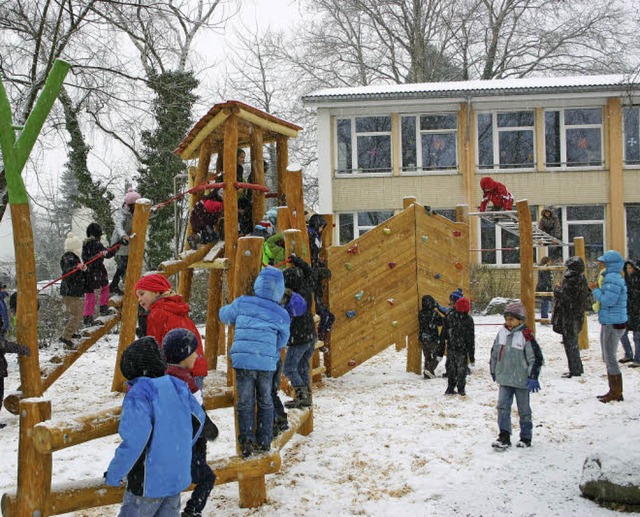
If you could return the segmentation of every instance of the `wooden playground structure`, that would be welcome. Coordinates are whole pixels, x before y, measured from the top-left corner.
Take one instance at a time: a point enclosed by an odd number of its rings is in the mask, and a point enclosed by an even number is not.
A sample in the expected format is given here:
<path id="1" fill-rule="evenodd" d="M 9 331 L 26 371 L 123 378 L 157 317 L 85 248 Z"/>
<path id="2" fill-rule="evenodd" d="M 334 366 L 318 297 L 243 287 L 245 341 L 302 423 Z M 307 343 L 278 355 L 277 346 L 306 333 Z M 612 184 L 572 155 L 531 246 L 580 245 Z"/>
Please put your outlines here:
<path id="1" fill-rule="evenodd" d="M 455 223 L 418 204 L 415 198 L 405 198 L 403 211 L 345 246 L 331 246 L 332 215 L 324 216 L 328 223 L 323 236 L 324 253 L 333 277 L 324 295 L 337 320 L 320 358 L 319 344 L 312 360 L 312 379 L 317 382 L 325 372 L 333 378 L 344 374 L 394 343 L 398 349 L 407 348 L 407 371 L 421 373 L 422 358 L 418 337 L 418 312 L 423 294 L 431 294 L 437 299 L 447 299 L 449 292 L 460 287 L 469 293 L 469 208 L 459 205 Z M 16 254 L 17 289 L 21 293 L 17 311 L 17 340 L 31 348 L 32 356 L 20 358 L 21 391 L 5 398 L 6 408 L 20 416 L 17 489 L 2 496 L 2 511 L 4 516 L 54 515 L 121 502 L 124 488 L 106 486 L 101 477 L 76 483 L 51 481 L 54 452 L 117 433 L 121 406 L 72 418 L 51 420 L 51 402 L 43 398 L 47 389 L 91 346 L 120 323 L 119 343 L 115 359 L 112 391 L 124 391 L 124 379 L 118 365 L 123 351 L 135 338 L 138 306 L 133 286 L 142 273 L 147 231 L 152 204 L 148 199 L 137 200 L 123 297 L 112 301 L 118 313 L 103 319 L 103 326 L 92 328 L 75 350 L 67 352 L 61 363 L 42 374 L 38 355 L 37 300 L 34 248 L 28 201 L 20 175 L 25 160 L 12 160 L 11 149 L 17 147 L 12 129 L 13 140 L 1 142 L 8 177 Z M 251 291 L 253 282 L 262 267 L 262 237 L 238 237 L 238 188 L 253 188 L 252 222 L 258 222 L 264 214 L 266 194 L 262 152 L 264 143 L 276 143 L 277 159 L 278 228 L 285 236 L 286 257 L 293 253 L 309 261 L 309 245 L 305 222 L 301 170 L 288 170 L 288 138 L 295 138 L 302 128 L 239 102 L 230 101 L 214 106 L 192 129 L 175 152 L 185 159 L 199 159 L 192 171 L 190 209 L 195 205 L 216 175 L 210 171 L 212 155 L 222 156 L 224 200 L 224 241 L 181 252 L 179 258 L 159 264 L 157 273 L 169 277 L 179 275 L 178 292 L 188 301 L 195 267 L 208 270 L 208 302 L 204 345 L 208 367 L 215 371 L 219 355 L 227 355 L 234 332 L 221 326 L 216 314 L 223 303 L 223 284 L 227 286 L 227 302 Z M 279 471 L 282 461 L 280 451 L 295 434 L 308 435 L 313 431 L 313 408 L 289 410 L 290 429 L 275 438 L 270 452 L 244 459 L 237 454 L 211 462 L 219 483 L 238 482 L 240 507 L 256 507 L 267 501 L 265 476 Z M 533 286 L 533 238 L 531 218 L 526 201 L 520 201 L 517 208 L 521 241 L 521 287 L 528 320 L 532 322 L 535 294 Z M 34 112 L 33 128 L 22 133 L 32 146 L 64 79 L 68 65 L 57 62 Z M 205 386 L 205 409 L 237 408 L 233 369 L 228 362 L 226 383 Z M 237 148 L 250 148 L 254 184 L 236 182 Z M 0 132 L 7 129 L 2 109 L 11 114 L 3 88 L 0 92 Z"/>

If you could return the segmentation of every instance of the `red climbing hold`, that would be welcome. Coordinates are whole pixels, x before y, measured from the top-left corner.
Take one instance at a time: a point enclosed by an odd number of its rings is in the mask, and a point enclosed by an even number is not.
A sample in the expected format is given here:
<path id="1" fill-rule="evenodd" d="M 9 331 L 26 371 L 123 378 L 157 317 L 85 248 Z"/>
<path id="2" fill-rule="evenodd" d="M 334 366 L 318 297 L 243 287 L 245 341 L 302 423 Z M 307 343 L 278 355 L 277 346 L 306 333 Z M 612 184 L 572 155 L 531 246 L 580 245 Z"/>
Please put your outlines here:
<path id="1" fill-rule="evenodd" d="M 348 248 L 347 252 L 353 254 L 357 253 L 358 251 L 358 244 L 354 244 L 354 245 L 349 248 Z"/>
<path id="2" fill-rule="evenodd" d="M 351 367 L 354 367 L 356 365 L 356 361 L 352 359 L 348 361 L 348 365 Z"/>
<path id="3" fill-rule="evenodd" d="M 462 234 L 463 233 L 457 230 L 456 230 L 454 231 L 453 232 L 453 236 L 456 237 L 460 237 Z"/>
<path id="4" fill-rule="evenodd" d="M 395 300 L 392 298 L 388 299 L 387 298 L 387 302 L 391 305 L 393 306 L 395 304 Z"/>
<path id="5" fill-rule="evenodd" d="M 464 266 L 462 263 L 458 262 L 456 263 L 455 264 L 455 268 L 459 270 L 461 270 L 465 267 Z"/>
<path id="6" fill-rule="evenodd" d="M 389 262 L 388 265 L 390 269 L 393 269 L 396 265 L 396 263 L 394 262 Z"/>

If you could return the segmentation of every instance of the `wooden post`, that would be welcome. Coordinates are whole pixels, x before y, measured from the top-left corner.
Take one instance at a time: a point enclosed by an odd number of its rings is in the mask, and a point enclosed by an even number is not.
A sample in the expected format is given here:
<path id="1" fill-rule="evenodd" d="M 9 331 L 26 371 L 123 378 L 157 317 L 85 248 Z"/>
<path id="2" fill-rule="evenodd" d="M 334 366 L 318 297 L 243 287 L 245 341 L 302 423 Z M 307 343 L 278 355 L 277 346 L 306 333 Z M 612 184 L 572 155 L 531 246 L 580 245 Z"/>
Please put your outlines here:
<path id="1" fill-rule="evenodd" d="M 25 399 L 20 402 L 20 433 L 19 437 L 17 485 L 17 516 L 48 516 L 49 512 L 47 505 L 51 487 L 52 465 L 52 453 L 42 454 L 34 446 L 32 440 L 34 426 L 51 418 L 51 402 L 47 400 Z"/>
<path id="2" fill-rule="evenodd" d="M 277 209 L 277 228 L 279 233 L 281 233 L 285 230 L 290 229 L 292 225 L 290 215 L 291 215 L 288 207 L 284 206 L 278 206 Z"/>
<path id="3" fill-rule="evenodd" d="M 417 199 L 416 197 L 410 196 L 405 196 L 403 199 L 403 209 L 405 209 L 409 208 L 412 204 L 416 203 Z"/>
<path id="4" fill-rule="evenodd" d="M 217 359 L 219 350 L 220 324 L 218 313 L 222 303 L 222 286 L 223 270 L 219 269 L 209 269 L 208 292 L 208 301 L 205 332 L 205 356 L 209 370 L 217 370 Z"/>
<path id="5" fill-rule="evenodd" d="M 137 324 L 138 303 L 134 287 L 142 272 L 148 223 L 151 207 L 151 202 L 148 198 L 137 199 L 132 222 L 132 238 L 129 244 L 129 256 L 125 279 L 125 289 L 122 301 L 121 316 L 121 326 L 119 342 L 114 371 L 112 386 L 112 391 L 124 391 L 124 378 L 120 370 L 120 360 L 122 353 L 136 338 L 135 332 Z"/>
<path id="6" fill-rule="evenodd" d="M 251 135 L 251 163 L 253 174 L 253 184 L 265 185 L 264 157 L 263 156 L 263 132 L 262 128 L 258 126 L 254 126 Z M 252 218 L 254 225 L 261 220 L 265 213 L 265 192 L 254 190 L 252 194 Z"/>
<path id="7" fill-rule="evenodd" d="M 287 173 L 287 199 L 291 217 L 291 227 L 300 230 L 302 234 L 301 237 L 303 245 L 296 254 L 309 263 L 311 260 L 309 249 L 309 242 L 306 224 L 303 191 L 302 170 L 289 170 Z"/>
<path id="8" fill-rule="evenodd" d="M 262 261 L 262 247 L 264 240 L 259 237 L 241 237 L 238 242 L 238 248 L 235 260 L 235 282 L 234 291 L 238 296 L 252 293 L 253 284 L 261 269 Z M 259 506 L 265 502 L 267 498 L 264 472 L 260 472 L 255 476 L 247 476 L 239 479 L 239 486 L 240 508 L 251 508 Z M 237 408 L 237 386 L 234 381 L 234 410 L 236 426 L 236 452 L 241 452 L 238 436 L 239 432 Z"/>
<path id="9" fill-rule="evenodd" d="M 277 157 L 277 181 L 278 205 L 284 205 L 288 204 L 286 188 L 286 180 L 285 176 L 288 164 L 288 138 L 281 135 L 277 137 L 276 149 Z"/>
<path id="10" fill-rule="evenodd" d="M 607 103 L 605 107 L 606 118 L 605 127 L 607 128 L 608 140 L 605 150 L 608 154 L 609 184 L 609 197 L 610 205 L 608 227 L 608 233 L 609 249 L 619 250 L 623 255 L 626 248 L 625 235 L 625 215 L 624 200 L 625 196 L 624 181 L 623 150 L 623 137 L 622 132 L 623 122 L 621 101 L 620 97 L 612 97 L 607 99 Z"/>
<path id="11" fill-rule="evenodd" d="M 236 257 L 236 252 L 238 245 L 238 200 L 237 189 L 234 185 L 237 179 L 238 118 L 236 113 L 231 113 L 225 122 L 224 143 L 224 156 L 223 160 L 224 164 L 224 181 L 226 184 L 224 191 L 224 230 L 225 256 L 233 261 Z M 227 272 L 230 302 L 237 295 L 233 292 L 234 284 L 235 264 L 232 263 L 230 268 Z"/>
<path id="12" fill-rule="evenodd" d="M 322 214 L 327 224 L 322 234 L 322 247 L 320 252 L 320 256 L 325 264 L 327 263 L 327 249 L 333 245 L 333 214 Z M 324 340 L 323 361 L 327 376 L 331 369 L 331 333 L 327 333 Z M 330 281 L 327 279 L 323 279 L 323 295 L 322 304 L 328 309 L 330 305 L 330 291 L 329 287 Z"/>
<path id="13" fill-rule="evenodd" d="M 580 350 L 584 350 L 589 349 L 588 324 L 586 314 L 583 323 L 582 328 L 579 334 L 578 344 Z M 574 250 L 575 256 L 581 257 L 586 266 L 586 250 L 584 237 L 574 237 Z"/>
<path id="14" fill-rule="evenodd" d="M 520 266 L 521 300 L 526 310 L 526 324 L 535 334 L 535 290 L 533 274 L 534 273 L 533 240 L 533 233 L 531 216 L 527 199 L 516 202 L 519 222 L 520 244 Z"/>

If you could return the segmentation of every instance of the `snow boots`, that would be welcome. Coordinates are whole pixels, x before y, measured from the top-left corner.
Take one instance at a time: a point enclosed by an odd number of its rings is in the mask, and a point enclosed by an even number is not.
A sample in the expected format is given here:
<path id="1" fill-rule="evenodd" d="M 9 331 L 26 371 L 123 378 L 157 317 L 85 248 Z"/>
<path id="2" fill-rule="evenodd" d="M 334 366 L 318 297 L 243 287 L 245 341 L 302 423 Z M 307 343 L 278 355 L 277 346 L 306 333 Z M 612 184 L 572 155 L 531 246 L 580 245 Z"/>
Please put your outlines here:
<path id="1" fill-rule="evenodd" d="M 616 375 L 608 375 L 609 391 L 606 395 L 598 396 L 599 402 L 607 403 L 613 401 L 623 401 L 623 383 L 621 373 Z"/>
<path id="2" fill-rule="evenodd" d="M 310 388 L 303 386 L 301 387 L 295 387 L 295 396 L 293 400 L 284 403 L 285 407 L 290 409 L 299 408 L 311 407 L 312 404 Z"/>
<path id="3" fill-rule="evenodd" d="M 273 436 L 275 437 L 279 435 L 280 433 L 285 431 L 289 429 L 288 420 L 286 413 L 285 415 L 276 415 L 274 419 L 273 428 Z"/>
<path id="4" fill-rule="evenodd" d="M 510 433 L 505 431 L 500 431 L 499 436 L 496 441 L 492 442 L 492 447 L 498 451 L 503 451 L 511 447 Z"/>
<path id="5" fill-rule="evenodd" d="M 83 317 L 83 323 L 84 327 L 90 327 L 94 326 L 94 318 L 92 315 L 88 315 Z"/>

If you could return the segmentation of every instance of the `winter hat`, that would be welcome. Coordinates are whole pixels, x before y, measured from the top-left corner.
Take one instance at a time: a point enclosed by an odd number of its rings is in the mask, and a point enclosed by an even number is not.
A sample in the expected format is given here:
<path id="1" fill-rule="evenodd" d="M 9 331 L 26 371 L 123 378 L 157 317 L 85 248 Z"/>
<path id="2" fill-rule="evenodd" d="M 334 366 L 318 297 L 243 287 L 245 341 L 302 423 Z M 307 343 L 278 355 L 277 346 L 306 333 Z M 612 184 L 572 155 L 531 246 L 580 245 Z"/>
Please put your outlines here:
<path id="1" fill-rule="evenodd" d="M 471 308 L 471 304 L 469 299 L 465 297 L 460 297 L 456 302 L 455 307 L 456 312 L 467 313 L 469 312 Z"/>
<path id="2" fill-rule="evenodd" d="M 81 239 L 76 236 L 71 232 L 69 232 L 66 239 L 64 243 L 64 251 L 73 253 L 79 257 L 81 257 L 82 251 L 82 243 Z"/>
<path id="3" fill-rule="evenodd" d="M 258 231 L 266 233 L 268 237 L 269 236 L 273 235 L 273 225 L 268 221 L 263 221 L 265 220 L 261 221 L 255 226 L 255 230 Z"/>
<path id="4" fill-rule="evenodd" d="M 127 192 L 124 197 L 124 204 L 128 205 L 133 204 L 139 199 L 141 198 L 140 194 L 136 192 L 133 188 L 129 188 Z"/>
<path id="5" fill-rule="evenodd" d="M 198 347 L 198 340 L 194 333 L 184 328 L 176 328 L 169 331 L 165 336 L 162 343 L 163 350 L 166 361 L 170 364 L 178 364 L 196 351 Z"/>
<path id="6" fill-rule="evenodd" d="M 524 306 L 521 301 L 516 300 L 507 304 L 504 311 L 504 316 L 511 316 L 521 321 L 525 321 L 526 317 L 526 311 Z"/>
<path id="7" fill-rule="evenodd" d="M 582 274 L 585 270 L 585 266 L 584 262 L 582 258 L 578 256 L 569 257 L 565 263 L 567 270 L 564 276 L 570 276 L 573 274 Z"/>
<path id="8" fill-rule="evenodd" d="M 254 294 L 258 297 L 271 300 L 277 303 L 281 301 L 285 291 L 284 278 L 282 271 L 274 267 L 268 266 L 261 270 L 256 279 L 253 286 Z"/>
<path id="9" fill-rule="evenodd" d="M 483 191 L 485 191 L 490 190 L 494 188 L 495 184 L 494 180 L 490 177 L 482 177 L 480 181 L 480 185 Z"/>
<path id="10" fill-rule="evenodd" d="M 462 288 L 457 289 L 451 293 L 449 298 L 450 302 L 457 302 L 460 298 L 464 297 Z"/>
<path id="11" fill-rule="evenodd" d="M 155 378 L 163 376 L 167 368 L 167 364 L 161 354 L 157 341 L 152 336 L 146 336 L 135 341 L 123 352 L 120 362 L 120 368 L 124 377 L 128 380 L 132 380 L 138 377 L 146 377 Z"/>
<path id="12" fill-rule="evenodd" d="M 150 274 L 144 276 L 139 279 L 134 288 L 134 292 L 139 290 L 143 290 L 153 292 L 164 292 L 169 291 L 173 288 L 165 277 L 159 274 Z"/>
<path id="13" fill-rule="evenodd" d="M 90 223 L 86 229 L 86 233 L 87 237 L 93 237 L 98 240 L 99 240 L 103 233 L 102 229 L 100 225 L 96 223 Z"/>

